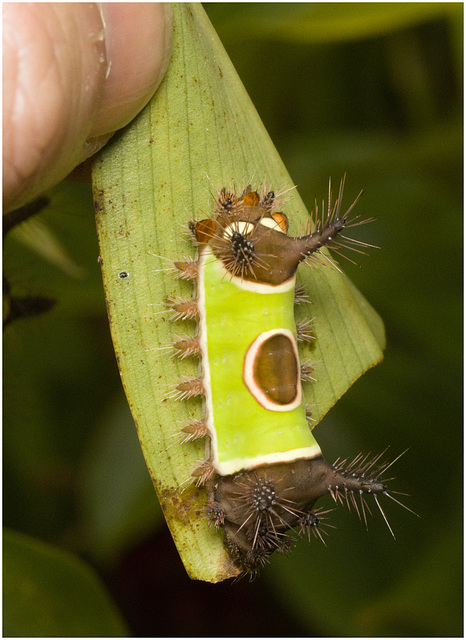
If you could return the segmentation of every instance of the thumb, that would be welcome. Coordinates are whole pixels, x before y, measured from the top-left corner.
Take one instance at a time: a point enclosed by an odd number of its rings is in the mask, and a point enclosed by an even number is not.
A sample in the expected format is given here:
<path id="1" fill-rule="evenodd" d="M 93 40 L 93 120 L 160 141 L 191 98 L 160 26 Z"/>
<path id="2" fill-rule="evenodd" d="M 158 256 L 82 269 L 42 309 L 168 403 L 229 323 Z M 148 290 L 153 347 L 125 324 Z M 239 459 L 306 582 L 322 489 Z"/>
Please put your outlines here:
<path id="1" fill-rule="evenodd" d="M 171 43 L 171 21 L 170 6 L 160 3 L 6 3 L 3 8 L 3 155 L 4 209 L 9 210 L 18 207 L 60 181 L 78 164 L 105 144 L 112 132 L 128 123 L 142 109 L 156 89 L 166 69 Z"/>

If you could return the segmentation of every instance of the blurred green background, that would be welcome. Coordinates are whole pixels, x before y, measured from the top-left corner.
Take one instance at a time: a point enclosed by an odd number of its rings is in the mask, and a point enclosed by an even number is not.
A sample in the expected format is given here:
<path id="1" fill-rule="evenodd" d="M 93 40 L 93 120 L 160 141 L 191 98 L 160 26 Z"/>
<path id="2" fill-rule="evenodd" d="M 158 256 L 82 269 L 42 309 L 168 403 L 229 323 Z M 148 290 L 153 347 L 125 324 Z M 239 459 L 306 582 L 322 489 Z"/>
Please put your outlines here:
<path id="1" fill-rule="evenodd" d="M 9 324 L 4 335 L 4 525 L 27 536 L 8 534 L 5 539 L 5 635 L 266 636 L 462 636 L 462 292 L 463 8 L 461 3 L 210 4 L 206 9 L 305 202 L 312 208 L 314 197 L 325 197 L 329 175 L 337 182 L 346 170 L 350 193 L 366 188 L 360 208 L 377 219 L 357 236 L 382 248 L 343 268 L 385 320 L 388 343 L 384 362 L 361 378 L 315 430 L 327 460 L 390 448 L 390 456 L 409 449 L 394 468 L 393 488 L 411 494 L 401 499 L 421 517 L 416 517 L 387 500 L 383 503 L 397 538 L 394 542 L 378 512 L 369 523 L 369 531 L 343 508 L 330 514 L 335 526 L 326 545 L 300 540 L 290 557 L 276 557 L 254 582 L 214 585 L 191 583 L 185 574 L 158 507 L 124 397 L 112 349 L 101 282 L 90 185 L 64 182 L 50 193 L 51 205 L 42 213 L 8 233 L 4 249 L 4 272 L 13 296 L 47 295 L 58 302 L 51 312 Z M 36 580 L 43 598 L 31 598 L 42 618 L 68 591 L 42 582 L 53 573 L 49 553 L 61 567 L 63 549 L 87 576 L 108 616 L 89 617 L 85 629 L 70 618 L 90 607 L 77 592 L 75 605 L 62 608 L 56 632 L 26 626 L 18 599 Z"/>

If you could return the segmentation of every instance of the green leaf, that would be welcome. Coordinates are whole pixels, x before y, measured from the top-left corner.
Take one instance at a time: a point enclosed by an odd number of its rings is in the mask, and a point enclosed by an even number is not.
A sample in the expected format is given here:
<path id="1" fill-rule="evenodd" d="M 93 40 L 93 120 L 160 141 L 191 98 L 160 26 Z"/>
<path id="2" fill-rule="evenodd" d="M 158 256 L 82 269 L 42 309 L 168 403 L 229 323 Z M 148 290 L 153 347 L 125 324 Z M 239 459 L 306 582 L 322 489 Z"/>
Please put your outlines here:
<path id="1" fill-rule="evenodd" d="M 101 563 L 110 563 L 116 560 L 123 551 L 149 535 L 157 525 L 163 523 L 163 516 L 155 503 L 153 490 L 138 440 L 131 423 L 131 415 L 123 395 L 113 398 L 96 433 L 89 443 L 81 470 L 82 481 L 77 489 L 83 519 L 86 524 L 86 542 L 85 547 L 91 555 Z"/>
<path id="2" fill-rule="evenodd" d="M 197 375 L 197 362 L 175 361 L 164 348 L 184 329 L 170 322 L 164 306 L 167 295 L 192 296 L 192 286 L 174 278 L 171 263 L 194 252 L 184 228 L 188 220 L 208 215 L 212 209 L 212 194 L 223 186 L 232 185 L 239 189 L 251 181 L 258 186 L 266 180 L 277 192 L 294 185 L 200 4 L 174 4 L 174 47 L 168 72 L 154 99 L 130 126 L 116 135 L 96 159 L 93 170 L 94 192 L 103 277 L 114 344 L 124 385 L 149 470 L 171 531 L 189 576 L 215 583 L 237 573 L 223 546 L 221 533 L 209 528 L 205 517 L 205 492 L 190 484 L 191 473 L 203 458 L 203 444 L 180 444 L 180 428 L 187 422 L 200 417 L 200 402 L 177 403 L 167 396 L 181 376 Z M 314 416 L 317 422 L 363 372 L 381 360 L 385 334 L 379 317 L 345 277 L 332 268 L 301 269 L 313 305 L 299 312 L 315 317 L 316 343 L 313 353 L 318 381 L 307 396 L 315 406 Z M 308 213 L 296 190 L 291 191 L 286 208 L 294 232 L 307 223 Z"/>
<path id="3" fill-rule="evenodd" d="M 126 636 L 127 632 L 120 616 L 104 587 L 92 569 L 76 557 L 62 550 L 16 532 L 5 530 L 3 537 L 4 544 L 3 567 L 3 635 L 9 637 L 83 637 Z"/>
<path id="4" fill-rule="evenodd" d="M 238 39 L 271 38 L 275 41 L 296 42 L 306 44 L 338 43 L 378 37 L 443 17 L 460 16 L 462 9 L 461 3 L 380 3 L 376 2 L 358 3 L 323 3 L 278 3 L 269 5 L 265 17 L 263 6 L 251 4 L 247 9 L 247 20 L 244 19 L 244 8 L 238 9 L 237 13 L 225 12 L 225 19 L 229 21 L 229 35 Z"/>
<path id="5" fill-rule="evenodd" d="M 12 230 L 11 233 L 18 241 L 29 247 L 39 255 L 71 276 L 78 278 L 82 276 L 83 272 L 72 260 L 67 254 L 64 248 L 48 226 L 44 223 L 43 219 L 33 218 Z"/>

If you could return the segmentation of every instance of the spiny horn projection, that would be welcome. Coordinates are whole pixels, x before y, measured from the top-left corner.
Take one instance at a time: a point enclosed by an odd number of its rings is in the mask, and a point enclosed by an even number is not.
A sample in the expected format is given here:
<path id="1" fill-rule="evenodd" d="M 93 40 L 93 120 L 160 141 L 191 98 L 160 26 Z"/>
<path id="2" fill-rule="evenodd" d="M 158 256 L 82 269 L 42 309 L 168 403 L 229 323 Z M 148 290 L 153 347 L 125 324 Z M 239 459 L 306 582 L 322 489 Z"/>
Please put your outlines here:
<path id="1" fill-rule="evenodd" d="M 391 494 L 399 492 L 388 491 L 387 483 L 394 478 L 386 478 L 386 471 L 405 454 L 405 450 L 394 459 L 383 463 L 382 459 L 387 450 L 371 458 L 369 453 L 364 456 L 361 452 L 348 464 L 346 459 L 342 461 L 338 459 L 332 466 L 334 474 L 333 482 L 329 484 L 329 492 L 335 501 L 346 505 L 350 511 L 353 506 L 360 520 L 362 515 L 366 527 L 368 529 L 367 512 L 372 515 L 366 496 L 372 496 L 391 534 L 395 540 L 395 535 L 378 498 L 379 495 L 386 496 L 408 511 L 419 517 L 416 513 Z"/>
<path id="2" fill-rule="evenodd" d="M 372 218 L 360 219 L 360 215 L 350 219 L 352 212 L 364 192 L 361 190 L 349 208 L 342 214 L 343 195 L 345 180 L 345 175 L 341 181 L 337 200 L 333 203 L 333 197 L 331 181 L 330 179 L 327 209 L 322 201 L 321 211 L 319 215 L 319 207 L 316 201 L 315 209 L 311 214 L 311 218 L 304 236 L 294 238 L 293 254 L 294 259 L 312 265 L 316 263 L 325 264 L 325 260 L 336 267 L 335 262 L 321 250 L 326 247 L 352 262 L 354 262 L 341 251 L 345 248 L 367 256 L 362 247 L 377 247 L 342 235 L 342 231 L 361 224 L 365 224 L 372 221 Z"/>

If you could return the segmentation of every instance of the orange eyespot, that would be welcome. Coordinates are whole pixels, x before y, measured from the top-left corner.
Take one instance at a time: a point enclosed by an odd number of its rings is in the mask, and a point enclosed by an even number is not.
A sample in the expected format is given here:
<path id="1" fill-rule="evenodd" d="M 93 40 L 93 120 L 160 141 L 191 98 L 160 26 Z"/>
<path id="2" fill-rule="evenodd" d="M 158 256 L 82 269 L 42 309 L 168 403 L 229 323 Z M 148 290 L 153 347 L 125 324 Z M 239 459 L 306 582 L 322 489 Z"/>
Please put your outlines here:
<path id="1" fill-rule="evenodd" d="M 257 192 L 248 192 L 250 193 L 246 193 L 243 197 L 243 202 L 244 206 L 255 206 L 259 205 L 260 200 L 259 196 Z"/>
<path id="2" fill-rule="evenodd" d="M 208 244 L 210 240 L 214 237 L 217 231 L 217 223 L 211 219 L 206 219 L 196 223 L 194 226 L 194 233 L 196 240 L 198 244 L 203 245 Z"/>
<path id="3" fill-rule="evenodd" d="M 283 213 L 279 212 L 275 213 L 274 212 L 271 216 L 276 223 L 282 231 L 286 234 L 288 230 L 289 225 L 287 216 Z"/>

